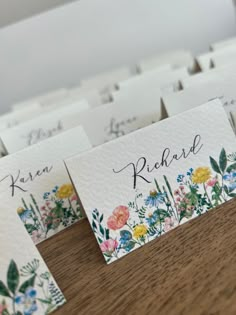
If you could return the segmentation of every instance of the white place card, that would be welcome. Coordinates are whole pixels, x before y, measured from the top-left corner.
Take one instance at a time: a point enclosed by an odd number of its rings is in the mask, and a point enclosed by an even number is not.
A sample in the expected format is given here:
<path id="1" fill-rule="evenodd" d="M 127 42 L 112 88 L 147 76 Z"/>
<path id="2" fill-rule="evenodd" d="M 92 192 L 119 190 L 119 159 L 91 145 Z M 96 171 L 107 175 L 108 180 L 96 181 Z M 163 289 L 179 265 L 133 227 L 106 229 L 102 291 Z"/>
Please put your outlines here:
<path id="1" fill-rule="evenodd" d="M 65 162 L 70 175 L 86 213 L 101 250 L 107 263 L 111 263 L 143 245 L 187 221 L 205 213 L 220 204 L 236 196 L 235 173 L 236 168 L 235 159 L 236 139 L 220 101 L 212 101 L 199 107 L 176 116 L 162 121 L 100 146 L 78 156 L 69 158 Z"/>
<path id="2" fill-rule="evenodd" d="M 0 174 L 1 172 L 0 185 L 1 199 L 4 205 L 5 211 L 12 212 L 19 217 L 19 218 L 35 244 L 37 244 L 61 231 L 82 218 L 82 210 L 63 161 L 66 158 L 82 152 L 91 148 L 89 141 L 82 127 L 76 127 L 44 141 L 1 159 L 0 164 Z"/>
<path id="3" fill-rule="evenodd" d="M 64 131 L 79 125 L 79 117 L 82 112 L 88 110 L 90 105 L 85 101 L 81 101 L 67 106 L 60 107 L 59 109 L 55 110 L 42 114 L 37 117 L 10 129 L 3 130 L 0 136 L 5 148 L 7 153 L 10 154 L 14 153 L 48 138 L 63 132 Z"/>
<path id="4" fill-rule="evenodd" d="M 210 45 L 211 50 L 215 51 L 220 49 L 224 49 L 224 48 L 232 45 L 236 45 L 236 37 L 231 37 L 233 38 L 229 38 L 225 40 L 219 41 L 214 43 Z"/>

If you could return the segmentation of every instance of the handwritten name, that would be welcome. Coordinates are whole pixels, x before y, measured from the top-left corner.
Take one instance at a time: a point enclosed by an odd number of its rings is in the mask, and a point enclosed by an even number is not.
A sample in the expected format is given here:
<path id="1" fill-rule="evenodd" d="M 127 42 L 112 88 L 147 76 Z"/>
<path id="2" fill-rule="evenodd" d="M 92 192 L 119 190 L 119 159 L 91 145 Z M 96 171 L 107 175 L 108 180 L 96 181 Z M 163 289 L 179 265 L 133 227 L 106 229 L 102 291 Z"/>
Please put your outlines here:
<path id="1" fill-rule="evenodd" d="M 106 131 L 107 135 L 112 137 L 117 138 L 126 134 L 125 130 L 124 129 L 127 125 L 132 124 L 135 120 L 136 122 L 136 117 L 132 117 L 125 120 L 119 121 L 118 122 L 115 118 L 111 118 L 110 122 L 108 127 L 105 128 L 105 133 Z"/>
<path id="2" fill-rule="evenodd" d="M 203 146 L 201 142 L 201 137 L 199 134 L 194 137 L 193 142 L 189 148 L 182 148 L 179 153 L 172 153 L 170 148 L 168 147 L 163 150 L 160 160 L 151 165 L 148 164 L 146 157 L 143 156 L 138 159 L 137 162 L 133 162 L 129 163 L 120 169 L 118 170 L 113 169 L 113 172 L 116 174 L 123 172 L 128 169 L 131 170 L 131 176 L 133 179 L 133 189 L 136 189 L 137 184 L 137 180 L 139 179 L 148 183 L 152 183 L 150 177 L 143 174 L 145 173 L 149 174 L 163 167 L 167 168 L 171 166 L 174 161 L 178 161 L 182 159 L 187 159 L 191 154 L 195 155 L 199 153 Z"/>
<path id="3" fill-rule="evenodd" d="M 58 121 L 57 125 L 54 127 L 50 129 L 45 130 L 41 128 L 31 130 L 25 137 L 27 139 L 27 143 L 29 146 L 37 143 L 44 139 L 50 138 L 51 137 L 55 135 L 59 132 L 63 130 L 63 125 L 61 121 Z"/>
<path id="4" fill-rule="evenodd" d="M 35 172 L 34 173 L 30 172 L 25 176 L 23 176 L 22 177 L 20 169 L 18 172 L 15 176 L 13 174 L 9 174 L 0 180 L 0 182 L 4 182 L 7 180 L 9 180 L 9 187 L 11 190 L 11 194 L 13 198 L 17 189 L 23 192 L 27 192 L 28 190 L 24 187 L 27 183 L 35 181 L 35 180 L 43 175 L 48 174 L 52 171 L 53 167 L 54 166 L 47 166 L 42 169 Z"/>

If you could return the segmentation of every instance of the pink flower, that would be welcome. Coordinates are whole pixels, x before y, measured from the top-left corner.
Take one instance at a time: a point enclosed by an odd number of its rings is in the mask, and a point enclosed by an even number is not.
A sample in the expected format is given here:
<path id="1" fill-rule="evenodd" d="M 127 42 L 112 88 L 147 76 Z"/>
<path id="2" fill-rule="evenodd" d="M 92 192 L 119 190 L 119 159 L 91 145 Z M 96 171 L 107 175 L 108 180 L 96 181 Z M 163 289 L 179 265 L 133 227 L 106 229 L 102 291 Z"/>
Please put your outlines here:
<path id="1" fill-rule="evenodd" d="M 176 223 L 174 219 L 170 217 L 166 217 L 165 220 L 165 232 L 169 231 L 175 227 L 175 223 Z"/>
<path id="2" fill-rule="evenodd" d="M 128 207 L 122 205 L 115 208 L 112 215 L 108 218 L 107 225 L 109 229 L 116 230 L 121 228 L 126 224 L 129 217 L 129 212 Z"/>
<path id="3" fill-rule="evenodd" d="M 117 241 L 112 239 L 109 239 L 100 244 L 100 247 L 103 253 L 110 254 L 112 254 L 114 252 L 118 245 L 118 242 Z"/>
<path id="4" fill-rule="evenodd" d="M 2 313 L 7 310 L 7 308 L 5 304 L 0 304 L 0 314 L 4 314 Z M 8 313 L 8 312 L 7 311 L 7 313 Z"/>
<path id="5" fill-rule="evenodd" d="M 42 232 L 35 230 L 34 230 L 31 235 L 32 239 L 35 244 L 37 244 L 44 239 L 43 234 Z"/>
<path id="6" fill-rule="evenodd" d="M 178 196 L 176 199 L 177 202 L 180 202 L 181 200 L 180 196 L 179 198 Z"/>
<path id="7" fill-rule="evenodd" d="M 217 178 L 211 178 L 213 179 L 209 179 L 206 184 L 207 186 L 211 187 L 216 186 L 214 185 L 218 182 Z"/>
<path id="8" fill-rule="evenodd" d="M 73 202 L 74 201 L 78 201 L 78 198 L 76 194 L 72 196 L 71 201 Z"/>

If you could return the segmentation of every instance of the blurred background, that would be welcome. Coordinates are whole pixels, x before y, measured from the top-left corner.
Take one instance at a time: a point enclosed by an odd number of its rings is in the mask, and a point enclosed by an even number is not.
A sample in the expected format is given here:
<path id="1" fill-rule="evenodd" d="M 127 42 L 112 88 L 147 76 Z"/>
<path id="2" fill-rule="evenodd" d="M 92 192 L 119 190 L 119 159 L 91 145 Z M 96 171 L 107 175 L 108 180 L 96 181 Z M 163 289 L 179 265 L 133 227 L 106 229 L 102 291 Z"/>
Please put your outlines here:
<path id="1" fill-rule="evenodd" d="M 140 59 L 149 57 L 158 53 L 169 51 L 175 49 L 190 49 L 195 55 L 208 50 L 211 43 L 236 35 L 236 27 L 235 4 L 234 0 L 145 0 L 121 0 L 117 1 L 105 0 L 84 0 L 76 1 L 54 0 L 2 0 L 0 6 L 0 112 L 6 112 L 12 104 L 48 91 L 64 87 L 71 87 L 79 84 L 80 80 L 94 74 L 124 65 L 133 66 Z"/>

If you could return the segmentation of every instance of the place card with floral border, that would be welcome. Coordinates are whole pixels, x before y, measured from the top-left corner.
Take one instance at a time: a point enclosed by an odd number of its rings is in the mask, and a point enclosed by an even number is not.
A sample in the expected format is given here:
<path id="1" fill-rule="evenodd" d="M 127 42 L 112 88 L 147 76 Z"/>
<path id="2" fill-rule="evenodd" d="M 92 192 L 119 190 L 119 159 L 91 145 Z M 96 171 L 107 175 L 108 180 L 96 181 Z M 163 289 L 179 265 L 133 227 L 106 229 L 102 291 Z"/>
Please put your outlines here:
<path id="1" fill-rule="evenodd" d="M 1 186 L 1 197 L 2 203 L 0 214 L 0 237 L 1 241 L 0 270 L 0 314 L 5 315 L 43 315 L 51 313 L 66 302 L 62 293 L 39 253 L 20 221 L 14 210 L 7 206 L 9 201 L 8 191 L 4 191 Z"/>
<path id="2" fill-rule="evenodd" d="M 63 161 L 66 158 L 91 148 L 89 141 L 82 127 L 76 127 L 51 138 L 29 147 L 14 154 L 5 157 L 0 160 L 0 193 L 2 204 L 4 204 L 4 210 L 14 213 L 19 219 L 25 228 L 35 244 L 36 244 L 54 235 L 82 218 L 81 208 L 76 194 L 74 190 Z"/>
<path id="3" fill-rule="evenodd" d="M 14 153 L 34 144 L 36 144 L 42 141 L 79 125 L 79 117 L 82 112 L 89 109 L 89 104 L 84 100 L 77 102 L 70 105 L 63 106 L 48 112 L 39 115 L 32 119 L 17 126 L 2 131 L 0 137 L 5 149 L 8 154 Z"/>
<path id="4" fill-rule="evenodd" d="M 220 101 L 215 100 L 191 110 L 164 120 L 98 147 L 74 157 L 68 158 L 65 162 L 73 183 L 78 192 L 81 201 L 106 262 L 110 263 L 125 255 L 183 223 L 204 213 L 230 199 L 236 195 L 236 139 Z"/>

